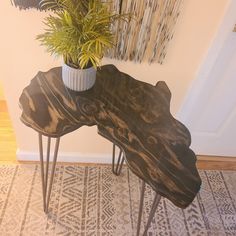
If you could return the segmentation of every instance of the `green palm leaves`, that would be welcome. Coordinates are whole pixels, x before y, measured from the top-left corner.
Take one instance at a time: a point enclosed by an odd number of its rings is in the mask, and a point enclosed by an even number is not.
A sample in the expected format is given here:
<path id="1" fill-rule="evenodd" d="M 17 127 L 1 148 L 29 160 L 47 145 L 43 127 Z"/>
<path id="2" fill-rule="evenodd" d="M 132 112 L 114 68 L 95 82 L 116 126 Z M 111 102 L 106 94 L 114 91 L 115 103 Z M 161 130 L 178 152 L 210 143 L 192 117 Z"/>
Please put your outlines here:
<path id="1" fill-rule="evenodd" d="M 45 19 L 44 23 L 46 26 L 45 33 L 38 35 L 37 39 L 41 41 L 41 44 L 47 47 L 47 49 L 51 54 L 62 55 L 66 64 L 75 68 L 85 68 L 91 63 L 95 68 L 100 65 L 100 61 L 108 49 L 114 46 L 114 37 L 111 28 L 114 22 L 120 19 L 127 19 L 127 16 L 115 14 L 110 11 L 110 3 L 104 3 L 99 0 L 41 0 L 41 7 L 44 8 L 53 10 L 53 14 L 51 14 Z"/>

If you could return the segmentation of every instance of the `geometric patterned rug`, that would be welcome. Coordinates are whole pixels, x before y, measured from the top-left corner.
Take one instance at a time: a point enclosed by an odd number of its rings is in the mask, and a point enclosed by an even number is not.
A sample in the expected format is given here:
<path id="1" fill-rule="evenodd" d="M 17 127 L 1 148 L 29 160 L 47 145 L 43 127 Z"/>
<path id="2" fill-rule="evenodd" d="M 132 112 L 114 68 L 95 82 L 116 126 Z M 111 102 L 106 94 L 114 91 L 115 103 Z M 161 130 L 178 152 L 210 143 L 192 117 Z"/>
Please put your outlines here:
<path id="1" fill-rule="evenodd" d="M 140 180 L 125 167 L 123 167 L 122 174 L 118 177 L 112 174 L 110 166 L 79 166 L 79 164 L 57 164 L 48 215 L 44 215 L 43 208 L 41 186 L 40 168 L 39 164 L 22 164 L 18 165 L 0 165 L 0 236 L 7 236 L 51 236 L 55 235 L 72 236 L 131 236 L 136 234 L 136 228 L 141 184 Z M 199 171 L 203 182 L 200 192 L 190 206 L 184 210 L 176 207 L 166 199 L 162 198 L 147 235 L 184 236 L 236 236 L 236 171 Z M 143 233 L 143 226 L 146 222 L 154 195 L 150 188 L 146 188 L 141 231 Z"/>

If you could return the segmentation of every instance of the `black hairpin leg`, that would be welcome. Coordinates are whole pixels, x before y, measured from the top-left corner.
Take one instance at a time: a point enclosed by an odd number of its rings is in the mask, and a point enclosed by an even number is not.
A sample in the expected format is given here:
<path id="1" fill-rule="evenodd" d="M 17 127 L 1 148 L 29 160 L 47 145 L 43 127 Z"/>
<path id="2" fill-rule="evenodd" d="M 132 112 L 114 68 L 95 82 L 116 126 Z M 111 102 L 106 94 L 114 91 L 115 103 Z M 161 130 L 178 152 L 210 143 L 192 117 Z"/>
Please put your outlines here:
<path id="1" fill-rule="evenodd" d="M 112 171 L 115 175 L 119 176 L 117 175 L 120 175 L 124 161 L 124 155 L 122 150 L 120 148 L 119 153 L 117 160 L 117 162 L 115 161 L 116 157 L 115 153 L 116 145 L 113 143 L 112 161 Z"/>
<path id="2" fill-rule="evenodd" d="M 148 235 L 147 234 L 148 229 L 154 216 L 158 205 L 160 201 L 161 197 L 160 195 L 156 193 L 155 197 L 153 201 L 151 209 L 149 215 L 148 221 L 145 227 L 145 229 L 143 235 L 144 236 Z M 138 216 L 137 233 L 136 235 L 138 236 L 140 235 L 140 231 L 141 221 L 143 209 L 144 196 L 145 190 L 145 183 L 146 182 L 142 181 L 141 193 L 140 198 L 139 214 Z"/>
<path id="3" fill-rule="evenodd" d="M 138 217 L 137 230 L 137 234 L 135 235 L 139 236 L 140 230 L 141 222 L 143 207 L 144 198 L 145 188 L 145 183 L 146 182 L 142 181 L 142 184 L 140 197 L 139 214 Z"/>
<path id="4" fill-rule="evenodd" d="M 49 165 L 50 153 L 51 139 L 52 138 L 48 137 L 47 148 L 46 162 L 46 166 L 44 167 L 43 147 L 42 136 L 43 135 L 39 133 L 39 150 L 40 156 L 41 176 L 42 185 L 43 199 L 43 204 L 44 212 L 48 214 L 48 210 L 50 198 L 52 187 L 55 170 L 56 163 L 57 159 L 58 152 L 60 140 L 60 138 L 56 138 L 56 142 L 55 147 L 53 159 L 51 171 L 49 185 L 48 184 L 49 175 L 48 177 L 49 169 Z"/>

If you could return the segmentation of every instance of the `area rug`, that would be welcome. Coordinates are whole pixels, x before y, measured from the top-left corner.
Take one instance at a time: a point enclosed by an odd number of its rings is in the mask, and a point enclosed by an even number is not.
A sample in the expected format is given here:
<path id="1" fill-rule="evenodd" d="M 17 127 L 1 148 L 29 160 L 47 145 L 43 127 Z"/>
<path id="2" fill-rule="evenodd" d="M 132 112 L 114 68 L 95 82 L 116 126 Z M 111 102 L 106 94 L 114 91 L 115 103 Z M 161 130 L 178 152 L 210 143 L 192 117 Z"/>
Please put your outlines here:
<path id="1" fill-rule="evenodd" d="M 46 235 L 51 236 L 56 235 L 75 236 L 131 236 L 136 234 L 136 228 L 141 184 L 140 180 L 124 166 L 121 176 L 118 177 L 112 174 L 110 166 L 93 166 L 65 165 L 59 164 L 56 168 L 55 177 L 48 215 L 44 214 L 43 209 L 41 188 L 40 167 L 36 164 L 25 164 L 21 165 L 0 165 L 0 236 L 41 236 Z M 236 172 L 230 171 L 199 171 L 203 182 L 200 192 L 190 206 L 184 210 L 178 208 L 166 199 L 162 198 L 147 235 L 184 236 L 197 236 L 204 235 L 213 236 L 236 235 Z M 154 195 L 153 191 L 148 187 L 145 194 L 145 198 L 142 225 L 146 224 L 150 208 Z"/>

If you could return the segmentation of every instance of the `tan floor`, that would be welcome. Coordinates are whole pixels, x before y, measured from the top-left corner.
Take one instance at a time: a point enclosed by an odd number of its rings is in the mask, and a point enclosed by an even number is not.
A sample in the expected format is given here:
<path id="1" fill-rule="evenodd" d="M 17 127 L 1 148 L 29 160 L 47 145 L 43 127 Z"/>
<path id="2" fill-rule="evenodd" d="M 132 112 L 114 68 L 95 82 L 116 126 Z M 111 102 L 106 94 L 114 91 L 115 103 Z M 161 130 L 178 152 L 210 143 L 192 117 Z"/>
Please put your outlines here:
<path id="1" fill-rule="evenodd" d="M 14 133 L 10 119 L 7 109 L 6 102 L 2 100 L 0 100 L 0 162 L 1 164 L 6 163 L 18 163 L 16 160 L 16 142 Z M 223 157 L 219 157 L 199 156 L 198 159 L 197 165 L 199 169 L 205 169 L 226 170 L 236 170 L 236 158 Z"/>
<path id="2" fill-rule="evenodd" d="M 225 157 L 207 156 L 198 156 L 197 167 L 199 168 L 197 169 L 215 170 L 236 170 L 236 157 Z"/>

